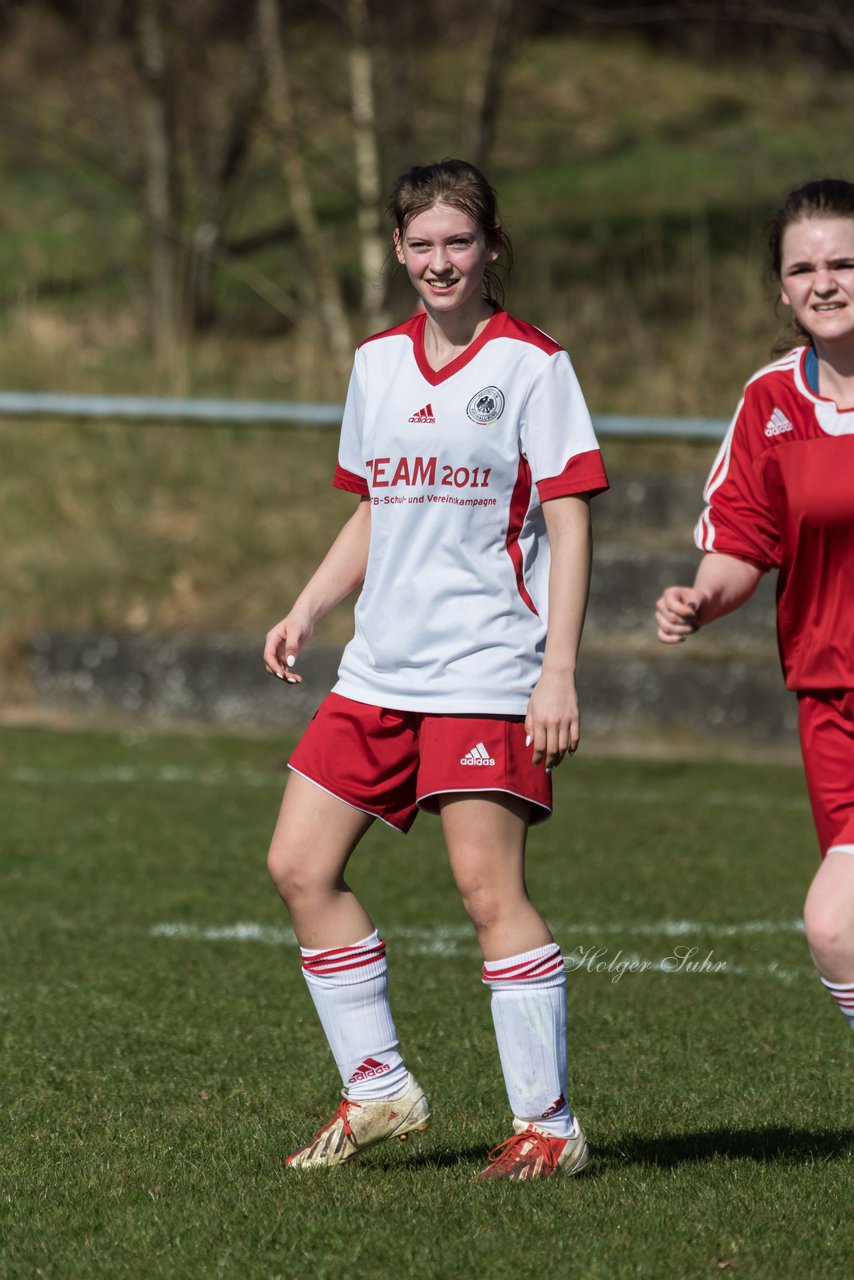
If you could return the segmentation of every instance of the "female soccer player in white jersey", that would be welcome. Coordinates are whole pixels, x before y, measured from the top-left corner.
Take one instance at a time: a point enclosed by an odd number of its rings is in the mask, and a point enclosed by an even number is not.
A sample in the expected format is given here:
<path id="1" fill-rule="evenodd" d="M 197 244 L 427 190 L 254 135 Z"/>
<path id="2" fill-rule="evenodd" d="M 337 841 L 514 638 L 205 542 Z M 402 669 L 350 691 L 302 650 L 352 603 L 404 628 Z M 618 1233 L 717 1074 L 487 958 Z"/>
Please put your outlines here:
<path id="1" fill-rule="evenodd" d="M 795 327 L 785 354 L 749 380 L 704 492 L 707 505 L 694 533 L 697 544 L 704 552 L 693 586 L 667 588 L 657 603 L 658 638 L 665 643 L 680 643 L 704 624 L 737 608 L 751 595 L 763 573 L 776 568 L 779 646 L 786 685 L 798 694 L 800 742 L 822 860 L 806 898 L 804 918 L 809 948 L 823 982 L 854 1030 L 854 183 L 827 178 L 792 189 L 769 225 L 770 264 Z"/>
<path id="2" fill-rule="evenodd" d="M 550 816 L 552 768 L 579 745 L 575 668 L 588 590 L 590 559 L 589 497 L 608 486 L 589 416 L 567 353 L 548 336 L 503 311 L 493 264 L 510 248 L 498 219 L 494 192 L 477 168 L 453 159 L 411 170 L 398 181 L 389 202 L 395 251 L 422 305 L 414 318 L 365 342 L 357 352 L 344 414 L 335 485 L 358 496 L 359 504 L 286 617 L 268 633 L 264 655 L 268 670 L 286 680 L 299 680 L 295 667 L 318 619 L 360 583 L 355 633 L 342 658 L 338 679 L 295 751 L 267 863 L 300 941 L 303 972 L 342 1079 L 342 1100 L 330 1122 L 287 1160 L 291 1169 L 341 1164 L 378 1141 L 427 1129 L 431 1104 L 403 1063 L 388 1000 L 385 943 L 343 877 L 350 856 L 376 817 L 405 833 L 421 808 L 439 815 L 453 876 L 480 943 L 514 1130 L 479 1176 L 524 1179 L 580 1171 L 589 1160 L 585 1139 L 567 1100 L 565 961 L 525 889 L 524 858 L 528 825 Z"/>

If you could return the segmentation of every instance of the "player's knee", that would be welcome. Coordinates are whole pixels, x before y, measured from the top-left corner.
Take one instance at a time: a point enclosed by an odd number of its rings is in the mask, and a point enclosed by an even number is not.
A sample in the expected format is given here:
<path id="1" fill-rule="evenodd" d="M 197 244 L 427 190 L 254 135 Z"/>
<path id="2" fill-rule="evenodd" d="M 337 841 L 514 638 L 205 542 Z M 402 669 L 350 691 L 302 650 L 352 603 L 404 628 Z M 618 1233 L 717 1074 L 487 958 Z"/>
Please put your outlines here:
<path id="1" fill-rule="evenodd" d="M 267 858 L 267 869 L 270 877 L 281 896 L 285 899 L 289 878 L 289 869 L 281 851 L 273 844 L 268 851 Z"/>
<path id="2" fill-rule="evenodd" d="M 819 904 L 811 903 L 808 898 L 804 912 L 804 926 L 809 947 L 820 970 L 833 967 L 851 956 L 854 951 L 854 939 L 850 924 L 833 904 L 823 903 Z"/>
<path id="3" fill-rule="evenodd" d="M 479 880 L 471 880 L 458 884 L 464 908 L 477 932 L 487 931 L 501 921 L 507 909 L 506 904 L 490 885 Z"/>
<path id="4" fill-rule="evenodd" d="M 310 865 L 306 865 L 305 860 L 294 856 L 289 846 L 274 842 L 270 847 L 267 858 L 267 866 L 268 872 L 277 890 L 285 903 L 289 905 L 317 891 L 316 878 L 312 872 Z"/>

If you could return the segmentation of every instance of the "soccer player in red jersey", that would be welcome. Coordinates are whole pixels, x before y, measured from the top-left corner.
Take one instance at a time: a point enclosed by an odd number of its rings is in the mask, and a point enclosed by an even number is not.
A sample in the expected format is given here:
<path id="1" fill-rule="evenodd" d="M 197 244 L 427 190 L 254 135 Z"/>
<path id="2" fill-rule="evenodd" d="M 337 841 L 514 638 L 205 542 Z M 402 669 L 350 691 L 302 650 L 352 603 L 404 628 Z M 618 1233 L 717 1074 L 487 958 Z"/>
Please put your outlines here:
<path id="1" fill-rule="evenodd" d="M 821 979 L 854 1030 L 854 183 L 826 178 L 799 186 L 787 195 L 769 226 L 770 263 L 794 326 L 784 355 L 751 377 L 709 477 L 704 495 L 707 505 L 694 533 L 697 544 L 704 552 L 693 586 L 669 586 L 657 602 L 658 639 L 667 644 L 679 643 L 711 621 L 737 608 L 751 595 L 764 571 L 777 570 L 778 641 L 786 686 L 798 694 L 801 749 L 822 860 L 806 898 L 804 920 L 810 950 Z"/>
<path id="2" fill-rule="evenodd" d="M 421 808 L 439 815 L 453 875 L 481 947 L 514 1130 L 480 1176 L 519 1179 L 578 1172 L 588 1161 L 586 1139 L 568 1103 L 564 960 L 544 920 L 526 895 L 524 861 L 528 826 L 551 814 L 551 770 L 579 745 L 575 668 L 588 591 L 590 560 L 589 497 L 608 487 L 592 425 L 568 355 L 555 341 L 504 311 L 493 264 L 511 249 L 498 218 L 495 194 L 478 169 L 452 160 L 413 169 L 398 180 L 390 200 L 394 249 L 421 303 L 413 318 L 361 344 L 350 380 L 334 484 L 358 496 L 359 504 L 286 617 L 268 633 L 264 655 L 267 670 L 287 681 L 299 680 L 298 661 L 318 619 L 359 585 L 355 634 L 343 653 L 338 680 L 297 746 L 267 862 L 301 945 L 303 972 L 343 1082 L 343 1098 L 330 1122 L 287 1160 L 292 1169 L 342 1164 L 378 1141 L 427 1129 L 431 1104 L 403 1063 L 388 1000 L 385 942 L 343 877 L 349 857 L 376 817 L 405 833 Z"/>

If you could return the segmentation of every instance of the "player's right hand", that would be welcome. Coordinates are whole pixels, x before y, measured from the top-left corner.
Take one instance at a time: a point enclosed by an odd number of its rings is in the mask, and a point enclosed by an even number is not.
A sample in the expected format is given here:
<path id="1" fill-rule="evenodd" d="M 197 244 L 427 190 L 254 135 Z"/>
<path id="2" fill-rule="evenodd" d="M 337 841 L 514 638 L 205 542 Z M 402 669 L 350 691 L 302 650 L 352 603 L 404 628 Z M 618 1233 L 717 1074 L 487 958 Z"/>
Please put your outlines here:
<path id="1" fill-rule="evenodd" d="M 679 586 L 667 587 L 657 602 L 655 613 L 657 628 L 657 637 L 660 642 L 667 644 L 681 643 L 700 628 L 700 609 L 706 598 L 705 593 L 693 587 Z"/>
<path id="2" fill-rule="evenodd" d="M 293 670 L 301 647 L 310 639 L 312 628 L 310 624 L 292 613 L 280 621 L 267 633 L 263 657 L 266 669 L 270 673 L 290 684 L 302 683 L 302 677 Z"/>

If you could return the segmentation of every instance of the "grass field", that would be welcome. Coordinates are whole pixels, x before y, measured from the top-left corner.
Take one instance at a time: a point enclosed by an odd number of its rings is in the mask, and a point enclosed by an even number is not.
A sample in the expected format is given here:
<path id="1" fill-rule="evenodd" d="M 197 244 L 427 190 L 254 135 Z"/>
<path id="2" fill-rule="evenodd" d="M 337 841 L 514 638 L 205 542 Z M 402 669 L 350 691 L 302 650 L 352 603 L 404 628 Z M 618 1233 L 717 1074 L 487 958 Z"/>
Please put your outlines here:
<path id="1" fill-rule="evenodd" d="M 264 850 L 277 805 L 288 743 L 261 740 L 92 736 L 9 730 L 0 761 L 5 818 L 0 869 L 3 1073 L 0 1079 L 0 1275 L 5 1280 L 160 1280 L 184 1278 L 331 1280 L 355 1274 L 437 1277 L 635 1277 L 680 1280 L 731 1271 L 742 1277 L 848 1277 L 854 1248 L 850 1203 L 854 1154 L 851 1102 L 852 1039 L 811 972 L 797 920 L 815 849 L 802 783 L 796 769 L 578 758 L 557 774 L 559 817 L 531 837 L 530 885 L 570 959 L 569 987 L 572 1096 L 595 1151 L 594 1171 L 580 1180 L 519 1187 L 470 1181 L 509 1125 L 477 953 L 449 880 L 434 819 L 422 817 L 406 840 L 384 829 L 371 833 L 352 874 L 389 944 L 397 1022 L 408 1060 L 434 1099 L 434 1125 L 423 1139 L 366 1154 L 357 1167 L 303 1179 L 285 1173 L 280 1158 L 331 1112 L 338 1083 L 300 979 L 292 937 L 264 869 Z M 651 967 L 619 973 L 634 959 Z"/>

